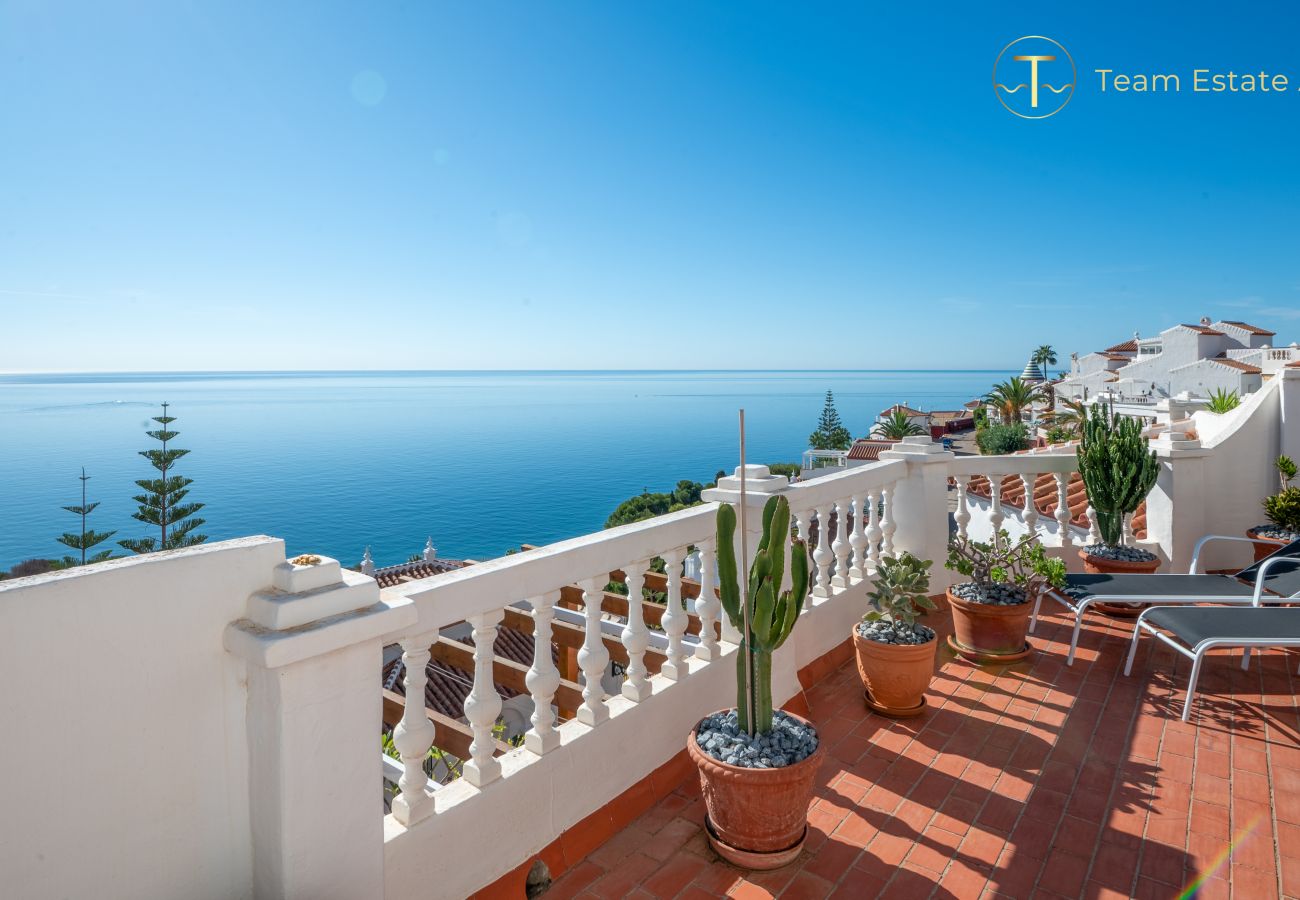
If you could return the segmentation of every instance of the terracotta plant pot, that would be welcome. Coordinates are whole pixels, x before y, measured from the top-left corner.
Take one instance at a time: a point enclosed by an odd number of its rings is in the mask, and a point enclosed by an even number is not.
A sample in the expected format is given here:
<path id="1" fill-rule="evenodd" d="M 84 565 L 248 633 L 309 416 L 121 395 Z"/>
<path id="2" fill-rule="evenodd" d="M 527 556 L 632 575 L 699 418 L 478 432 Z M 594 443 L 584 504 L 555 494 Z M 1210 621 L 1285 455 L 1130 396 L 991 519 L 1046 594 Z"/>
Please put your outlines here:
<path id="1" fill-rule="evenodd" d="M 855 624 L 852 634 L 858 669 L 865 691 L 865 700 L 868 708 L 884 715 L 899 718 L 915 716 L 924 711 L 926 704 L 924 694 L 932 681 L 938 642 L 937 637 L 923 644 L 886 644 L 862 637 Z"/>
<path id="2" fill-rule="evenodd" d="M 1246 531 L 1246 536 L 1257 541 L 1265 541 L 1268 543 L 1256 543 L 1252 545 L 1254 553 L 1254 561 L 1258 562 L 1270 555 L 1278 549 L 1286 545 L 1289 541 L 1268 537 L 1262 537 L 1257 534 L 1253 528 Z"/>
<path id="3" fill-rule="evenodd" d="M 688 735 L 688 754 L 698 767 L 707 814 L 706 827 L 711 845 L 724 859 L 740 867 L 757 870 L 773 869 L 791 863 L 798 855 L 806 839 L 808 810 L 820 766 L 825 754 L 825 743 L 820 740 L 816 750 L 803 761 L 782 768 L 753 769 L 730 765 L 715 759 L 699 747 L 696 737 L 699 723 Z M 812 727 L 806 719 L 787 713 L 805 725 Z"/>
<path id="4" fill-rule="evenodd" d="M 1086 550 L 1079 550 L 1079 556 L 1083 561 L 1085 572 L 1089 574 L 1153 574 L 1159 568 L 1160 559 L 1145 561 L 1130 561 L 1114 560 L 1089 554 Z M 1113 604 L 1100 602 L 1093 604 L 1091 608 L 1110 616 L 1120 618 L 1136 618 L 1148 604 Z"/>
<path id="5" fill-rule="evenodd" d="M 953 650 L 964 658 L 977 663 L 1005 663 L 1022 659 L 1033 651 L 1027 639 L 1030 615 L 1033 608 L 1033 600 L 1011 606 L 972 602 L 955 595 L 949 590 L 946 595 L 953 614 L 954 634 L 947 639 Z"/>

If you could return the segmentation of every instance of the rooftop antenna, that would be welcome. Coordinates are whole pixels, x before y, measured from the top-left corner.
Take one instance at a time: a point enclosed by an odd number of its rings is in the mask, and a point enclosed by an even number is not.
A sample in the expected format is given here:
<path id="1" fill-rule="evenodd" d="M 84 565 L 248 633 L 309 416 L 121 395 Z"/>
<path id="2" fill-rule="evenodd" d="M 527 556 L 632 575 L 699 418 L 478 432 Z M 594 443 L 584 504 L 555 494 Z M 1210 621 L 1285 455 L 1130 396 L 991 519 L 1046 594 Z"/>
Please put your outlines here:
<path id="1" fill-rule="evenodd" d="M 745 413 L 743 407 L 739 412 L 739 442 L 740 476 L 739 505 L 740 537 L 742 609 L 744 636 L 746 685 L 745 698 L 745 719 L 752 735 L 754 731 L 755 687 L 749 587 L 749 563 L 747 549 L 747 528 L 746 507 L 747 503 Z"/>

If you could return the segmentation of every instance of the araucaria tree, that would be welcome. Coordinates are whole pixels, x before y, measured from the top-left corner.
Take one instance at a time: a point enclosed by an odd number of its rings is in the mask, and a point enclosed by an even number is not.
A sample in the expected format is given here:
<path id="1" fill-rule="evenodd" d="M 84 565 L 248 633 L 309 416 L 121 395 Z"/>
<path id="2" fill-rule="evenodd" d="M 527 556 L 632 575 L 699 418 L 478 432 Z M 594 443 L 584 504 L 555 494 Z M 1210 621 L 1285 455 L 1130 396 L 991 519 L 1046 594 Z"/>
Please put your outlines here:
<path id="1" fill-rule="evenodd" d="M 827 390 L 823 409 L 816 429 L 809 437 L 809 445 L 811 449 L 832 450 L 847 450 L 852 442 L 852 436 L 848 429 L 844 427 L 834 403 L 832 390 Z"/>
<path id="2" fill-rule="evenodd" d="M 159 471 L 159 477 L 135 481 L 144 492 L 134 497 L 139 507 L 133 518 L 158 528 L 158 536 L 117 542 L 124 548 L 138 554 L 191 546 L 206 541 L 206 535 L 194 534 L 194 529 L 206 521 L 194 515 L 205 505 L 201 503 L 182 503 L 193 480 L 171 473 L 176 461 L 188 454 L 189 450 L 170 447 L 169 443 L 180 434 L 168 427 L 176 418 L 167 414 L 169 404 L 162 403 L 163 415 L 152 419 L 162 427 L 145 433 L 161 443 L 161 448 L 139 451 Z"/>
<path id="3" fill-rule="evenodd" d="M 70 567 L 103 561 L 112 558 L 112 550 L 106 550 L 98 552 L 88 558 L 88 551 L 112 537 L 116 531 L 98 532 L 87 529 L 87 517 L 98 507 L 99 501 L 87 503 L 86 484 L 90 477 L 86 475 L 83 467 L 81 473 L 81 505 L 61 507 L 80 517 L 80 533 L 64 533 L 55 540 L 75 551 L 79 551 L 79 559 L 74 556 L 64 556 L 60 563 L 61 567 Z"/>

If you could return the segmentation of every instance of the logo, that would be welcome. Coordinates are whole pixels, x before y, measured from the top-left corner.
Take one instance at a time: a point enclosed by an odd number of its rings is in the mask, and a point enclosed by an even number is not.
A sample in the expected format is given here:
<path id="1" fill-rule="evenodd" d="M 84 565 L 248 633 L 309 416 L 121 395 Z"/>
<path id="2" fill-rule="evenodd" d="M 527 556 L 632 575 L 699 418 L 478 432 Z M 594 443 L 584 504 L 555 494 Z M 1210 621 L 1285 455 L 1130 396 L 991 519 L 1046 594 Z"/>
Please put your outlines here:
<path id="1" fill-rule="evenodd" d="M 1070 55 L 1059 42 L 1040 36 L 1026 36 L 1011 42 L 998 55 L 993 72 L 994 91 L 1002 105 L 1015 115 L 1028 119 L 1042 119 L 1052 116 L 1068 104 L 1076 84 L 1076 68 Z"/>

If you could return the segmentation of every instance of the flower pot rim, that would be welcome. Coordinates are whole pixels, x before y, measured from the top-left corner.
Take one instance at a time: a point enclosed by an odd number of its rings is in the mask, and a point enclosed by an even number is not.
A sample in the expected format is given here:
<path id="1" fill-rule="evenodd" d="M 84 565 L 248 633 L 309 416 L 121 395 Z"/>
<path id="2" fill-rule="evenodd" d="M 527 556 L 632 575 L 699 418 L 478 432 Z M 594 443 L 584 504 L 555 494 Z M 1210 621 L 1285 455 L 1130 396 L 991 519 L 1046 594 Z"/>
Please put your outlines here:
<path id="1" fill-rule="evenodd" d="M 700 723 L 705 719 L 717 714 L 731 712 L 736 707 L 726 707 L 703 716 L 691 729 L 688 738 L 688 753 L 700 768 L 705 765 L 714 766 L 728 774 L 735 773 L 758 780 L 762 779 L 777 780 L 779 776 L 797 772 L 810 764 L 819 765 L 826 749 L 825 742 L 817 732 L 815 725 L 807 718 L 786 710 L 779 710 L 810 727 L 818 738 L 817 748 L 803 760 L 783 767 L 754 768 L 732 765 L 716 759 L 698 744 L 697 736 Z"/>
<path id="2" fill-rule="evenodd" d="M 961 582 L 946 589 L 947 599 L 951 602 L 956 602 L 968 607 L 973 606 L 979 608 L 991 608 L 1016 609 L 1032 603 L 1035 598 L 1026 595 L 1026 599 L 1020 602 L 1012 604 L 994 604 L 973 600 L 969 600 L 953 593 L 952 588 L 964 584 L 975 584 L 971 582 Z M 992 582 L 996 584 L 1015 586 L 1012 582 Z"/>
<path id="3" fill-rule="evenodd" d="M 938 633 L 934 628 L 930 629 L 934 634 L 924 642 L 917 644 L 892 644 L 874 640 L 861 634 L 858 627 L 862 622 L 853 624 L 851 631 L 855 644 L 859 641 L 863 642 L 870 646 L 889 648 L 896 648 L 901 650 L 924 647 L 937 642 L 939 638 Z"/>

